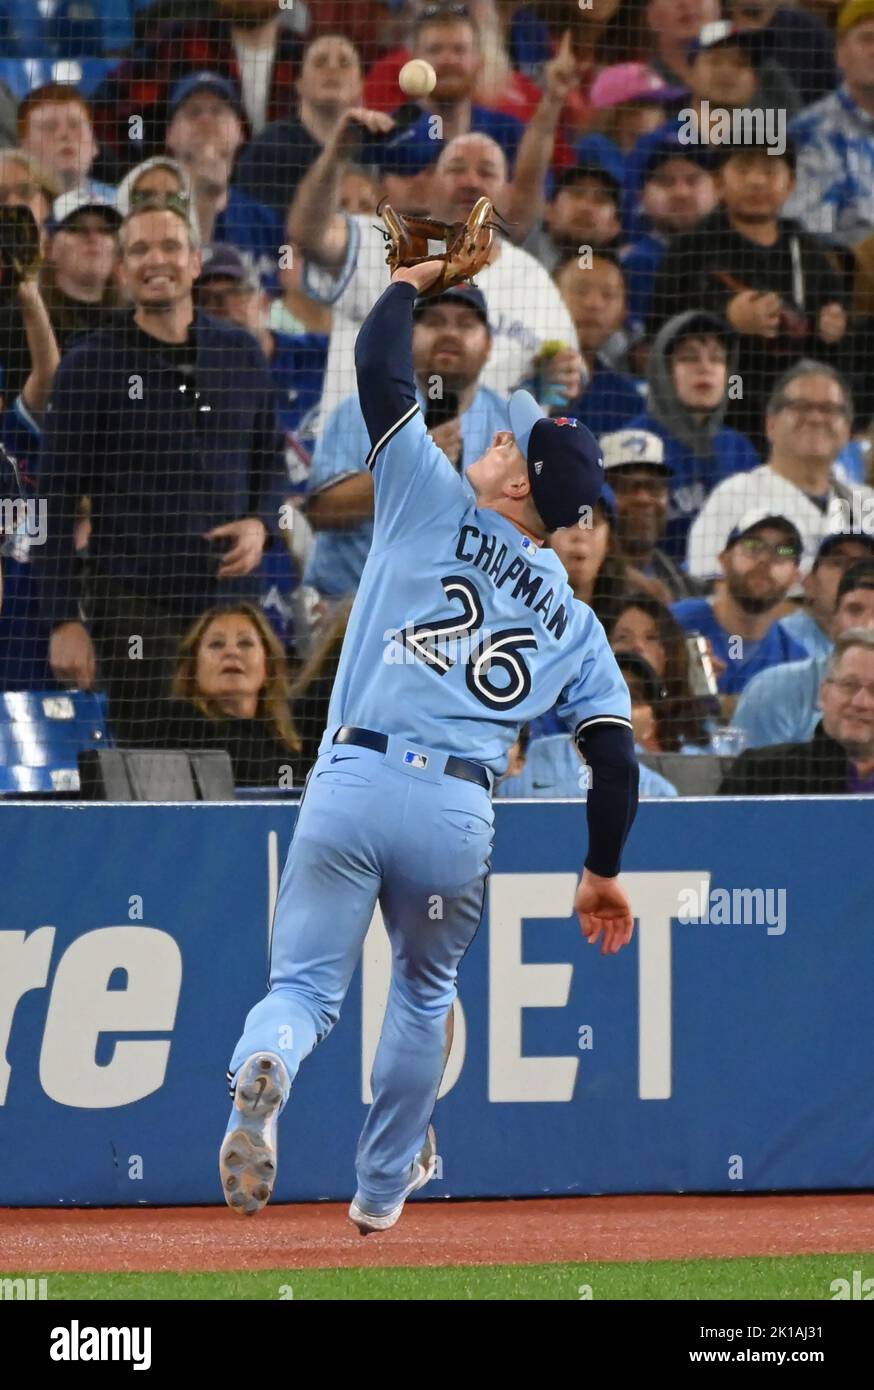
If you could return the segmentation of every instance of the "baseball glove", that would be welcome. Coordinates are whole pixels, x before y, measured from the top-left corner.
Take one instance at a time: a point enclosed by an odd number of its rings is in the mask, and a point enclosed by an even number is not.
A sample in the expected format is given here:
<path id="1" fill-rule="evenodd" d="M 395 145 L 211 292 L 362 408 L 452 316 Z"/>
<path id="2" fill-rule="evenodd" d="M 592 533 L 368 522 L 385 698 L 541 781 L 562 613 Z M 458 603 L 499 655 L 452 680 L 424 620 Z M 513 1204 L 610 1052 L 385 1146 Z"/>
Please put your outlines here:
<path id="1" fill-rule="evenodd" d="M 428 260 L 438 260 L 444 263 L 443 272 L 437 280 L 421 297 L 433 297 L 461 282 L 471 280 L 486 264 L 492 244 L 493 230 L 499 225 L 493 221 L 493 206 L 487 198 L 481 197 L 474 206 L 466 222 L 446 223 L 426 217 L 400 215 L 387 203 L 380 212 L 388 230 L 379 229 L 386 240 L 386 261 L 392 273 L 401 268 L 409 268 Z M 445 252 L 429 251 L 429 242 L 445 242 Z"/>
<path id="2" fill-rule="evenodd" d="M 0 291 L 14 289 L 21 281 L 35 277 L 40 266 L 41 256 L 39 228 L 30 209 L 26 206 L 13 205 L 0 207 Z"/>

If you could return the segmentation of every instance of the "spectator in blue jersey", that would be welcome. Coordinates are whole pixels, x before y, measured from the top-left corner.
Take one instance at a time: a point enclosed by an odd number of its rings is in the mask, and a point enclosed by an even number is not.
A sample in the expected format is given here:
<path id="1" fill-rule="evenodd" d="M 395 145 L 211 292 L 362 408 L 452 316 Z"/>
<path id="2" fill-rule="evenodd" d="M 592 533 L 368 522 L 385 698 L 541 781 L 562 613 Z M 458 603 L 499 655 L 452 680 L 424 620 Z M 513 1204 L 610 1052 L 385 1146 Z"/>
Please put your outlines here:
<path id="1" fill-rule="evenodd" d="M 660 546 L 666 530 L 671 484 L 671 468 L 665 461 L 665 446 L 661 437 L 649 431 L 625 429 L 600 436 L 605 475 L 615 493 L 617 538 L 624 555 L 645 575 L 660 586 L 662 599 L 667 604 L 682 598 L 696 596 L 703 592 L 702 586 L 687 575 Z"/>
<path id="2" fill-rule="evenodd" d="M 592 255 L 571 257 L 555 272 L 554 279 L 575 325 L 579 350 L 585 364 L 587 377 L 581 393 L 567 403 L 564 413 L 580 418 L 594 434 L 601 434 L 622 428 L 642 409 L 643 395 L 631 374 L 613 369 L 605 355 L 620 336 L 627 317 L 627 300 L 624 276 L 616 257 L 608 251 L 603 250 Z"/>
<path id="3" fill-rule="evenodd" d="M 732 721 L 745 734 L 745 746 L 753 748 L 787 742 L 804 741 L 812 737 L 821 715 L 820 691 L 834 643 L 848 630 L 862 628 L 874 630 L 874 561 L 870 558 L 852 563 L 841 572 L 833 607 L 826 624 L 828 635 L 825 641 L 818 640 L 809 657 L 763 671 L 748 683 L 736 707 Z M 848 537 L 835 537 L 839 546 L 847 545 Z M 858 552 L 859 538 L 854 537 L 851 541 Z M 792 624 L 792 618 L 781 621 L 784 627 Z"/>
<path id="4" fill-rule="evenodd" d="M 659 598 L 661 588 L 630 564 L 622 552 L 616 535 L 616 498 L 609 484 L 605 484 L 588 523 L 562 528 L 552 535 L 550 543 L 564 567 L 575 597 L 592 609 L 605 628 L 609 629 L 630 593 L 642 592 Z"/>
<path id="5" fill-rule="evenodd" d="M 262 205 L 241 188 L 230 185 L 232 165 L 246 138 L 247 130 L 241 95 L 233 82 L 217 73 L 204 71 L 191 74 L 179 81 L 171 91 L 165 143 L 167 151 L 184 167 L 190 180 L 190 204 L 201 242 L 230 242 L 254 258 L 264 279 L 275 273 L 279 247 L 284 241 L 282 214 Z"/>
<path id="6" fill-rule="evenodd" d="M 556 178 L 545 209 L 544 226 L 526 241 L 525 246 L 551 273 L 570 256 L 579 256 L 581 247 L 600 248 L 616 247 L 621 235 L 620 204 L 620 184 L 613 174 L 599 164 L 588 162 L 563 170 Z"/>
<path id="7" fill-rule="evenodd" d="M 298 100 L 296 109 L 269 124 L 242 149 L 234 169 L 233 185 L 258 202 L 283 217 L 292 199 L 299 180 L 316 158 L 348 109 L 361 106 L 363 77 L 359 54 L 351 41 L 339 34 L 324 34 L 314 39 L 305 50 L 300 75 L 295 84 Z"/>
<path id="8" fill-rule="evenodd" d="M 414 308 L 413 356 L 418 399 L 433 438 L 460 471 L 480 456 L 497 431 L 507 428 L 507 406 L 504 398 L 481 384 L 480 377 L 491 350 L 492 338 L 484 295 L 471 285 L 459 285 L 440 295 L 418 300 Z M 365 465 L 369 444 L 358 395 L 347 397 L 329 416 L 313 457 L 306 514 L 317 536 L 303 581 L 317 591 L 325 612 L 356 589 L 371 545 L 374 489 L 372 476 Z"/>
<path id="9" fill-rule="evenodd" d="M 628 421 L 628 428 L 656 433 L 664 442 L 665 462 L 671 470 L 670 499 L 663 549 L 675 562 L 684 559 L 688 529 L 716 482 L 755 467 L 761 462 L 749 439 L 724 424 L 730 385 L 736 371 L 738 351 L 735 336 L 723 321 L 713 314 L 692 310 L 668 320 L 655 338 L 648 361 L 649 394 L 645 410 Z"/>
<path id="10" fill-rule="evenodd" d="M 662 262 L 671 237 L 694 229 L 716 207 L 717 195 L 712 172 L 712 155 L 706 146 L 682 144 L 672 130 L 654 146 L 643 167 L 643 186 L 636 219 L 641 225 L 640 233 L 620 251 L 619 257 L 628 285 L 629 313 L 634 320 L 643 322 L 649 313 L 654 277 Z"/>
<path id="11" fill-rule="evenodd" d="M 837 20 L 837 63 L 843 80 L 837 90 L 824 97 L 794 120 L 791 130 L 798 154 L 797 167 L 798 183 L 784 210 L 810 233 L 827 234 L 852 247 L 874 231 L 874 138 L 871 125 L 874 118 L 874 0 L 846 0 Z"/>
<path id="12" fill-rule="evenodd" d="M 862 561 L 874 561 L 874 536 L 858 529 L 854 531 L 829 533 L 822 541 L 810 572 L 803 580 L 804 602 L 792 613 L 781 619 L 782 627 L 806 648 L 811 657 L 827 654 L 833 646 L 833 628 L 838 589 L 846 572 Z"/>
<path id="13" fill-rule="evenodd" d="M 746 514 L 728 535 L 719 558 L 724 582 L 718 586 L 715 598 L 684 599 L 672 606 L 674 615 L 687 633 L 707 637 L 721 670 L 717 681 L 721 696 L 738 696 L 755 674 L 779 663 L 802 660 L 808 651 L 785 631 L 777 618 L 791 589 L 798 581 L 803 542 L 795 524 L 785 517 L 770 515 L 760 510 Z"/>

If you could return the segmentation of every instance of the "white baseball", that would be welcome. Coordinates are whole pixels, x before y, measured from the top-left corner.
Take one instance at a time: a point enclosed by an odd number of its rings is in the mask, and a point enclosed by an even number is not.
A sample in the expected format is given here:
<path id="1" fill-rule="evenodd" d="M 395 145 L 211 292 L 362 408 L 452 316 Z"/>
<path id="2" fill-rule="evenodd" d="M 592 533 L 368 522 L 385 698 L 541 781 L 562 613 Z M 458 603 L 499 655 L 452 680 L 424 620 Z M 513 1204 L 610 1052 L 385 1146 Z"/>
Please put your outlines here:
<path id="1" fill-rule="evenodd" d="M 398 80 L 401 90 L 407 95 L 414 98 L 420 98 L 428 95 L 433 91 L 437 80 L 435 71 L 431 64 L 422 59 L 412 59 L 403 66 L 399 74 Z"/>

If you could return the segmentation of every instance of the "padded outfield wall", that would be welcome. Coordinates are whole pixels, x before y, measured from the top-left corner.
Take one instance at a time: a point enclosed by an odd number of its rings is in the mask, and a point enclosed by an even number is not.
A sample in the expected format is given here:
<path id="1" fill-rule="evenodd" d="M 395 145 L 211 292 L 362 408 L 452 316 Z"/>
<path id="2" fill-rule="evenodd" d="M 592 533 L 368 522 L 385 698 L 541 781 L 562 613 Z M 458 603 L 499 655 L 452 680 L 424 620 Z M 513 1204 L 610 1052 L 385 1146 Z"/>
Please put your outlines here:
<path id="1" fill-rule="evenodd" d="M 608 959 L 586 945 L 570 909 L 585 851 L 585 814 L 578 803 L 497 803 L 493 869 L 482 926 L 462 965 L 454 1044 L 436 1117 L 443 1168 L 433 1197 L 874 1187 L 874 866 L 871 798 L 643 803 L 628 849 L 625 878 L 639 922 L 632 947 Z M 246 1011 L 264 990 L 272 904 L 296 811 L 288 804 L 129 806 L 0 804 L 0 1205 L 220 1203 L 216 1154 L 227 1116 L 226 1065 Z M 277 1200 L 346 1199 L 354 1188 L 352 1163 L 387 986 L 388 948 L 382 925 L 375 919 L 339 1025 L 301 1071 L 282 1129 Z"/>

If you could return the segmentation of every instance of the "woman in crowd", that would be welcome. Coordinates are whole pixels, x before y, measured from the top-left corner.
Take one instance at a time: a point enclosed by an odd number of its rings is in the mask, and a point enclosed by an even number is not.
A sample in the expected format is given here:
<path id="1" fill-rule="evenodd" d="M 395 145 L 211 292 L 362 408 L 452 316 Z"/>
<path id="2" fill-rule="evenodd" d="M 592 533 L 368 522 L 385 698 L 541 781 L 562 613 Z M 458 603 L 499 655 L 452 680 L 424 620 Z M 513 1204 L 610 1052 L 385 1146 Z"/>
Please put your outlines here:
<path id="1" fill-rule="evenodd" d="M 650 594 L 643 592 L 626 593 L 616 604 L 611 620 L 605 624 L 611 646 L 616 653 L 636 653 L 648 663 L 660 688 L 660 698 L 653 705 L 654 722 L 646 746 L 650 752 L 705 751 L 710 742 L 700 701 L 691 694 L 688 651 L 685 634 L 667 607 Z"/>
<path id="2" fill-rule="evenodd" d="M 615 508 L 612 492 L 606 487 L 595 508 L 591 526 L 578 525 L 557 531 L 552 536 L 551 545 L 567 571 L 570 584 L 576 597 L 592 608 L 604 626 L 609 629 L 625 596 L 631 590 L 650 591 L 650 581 L 627 563 L 621 551 L 615 532 Z"/>

